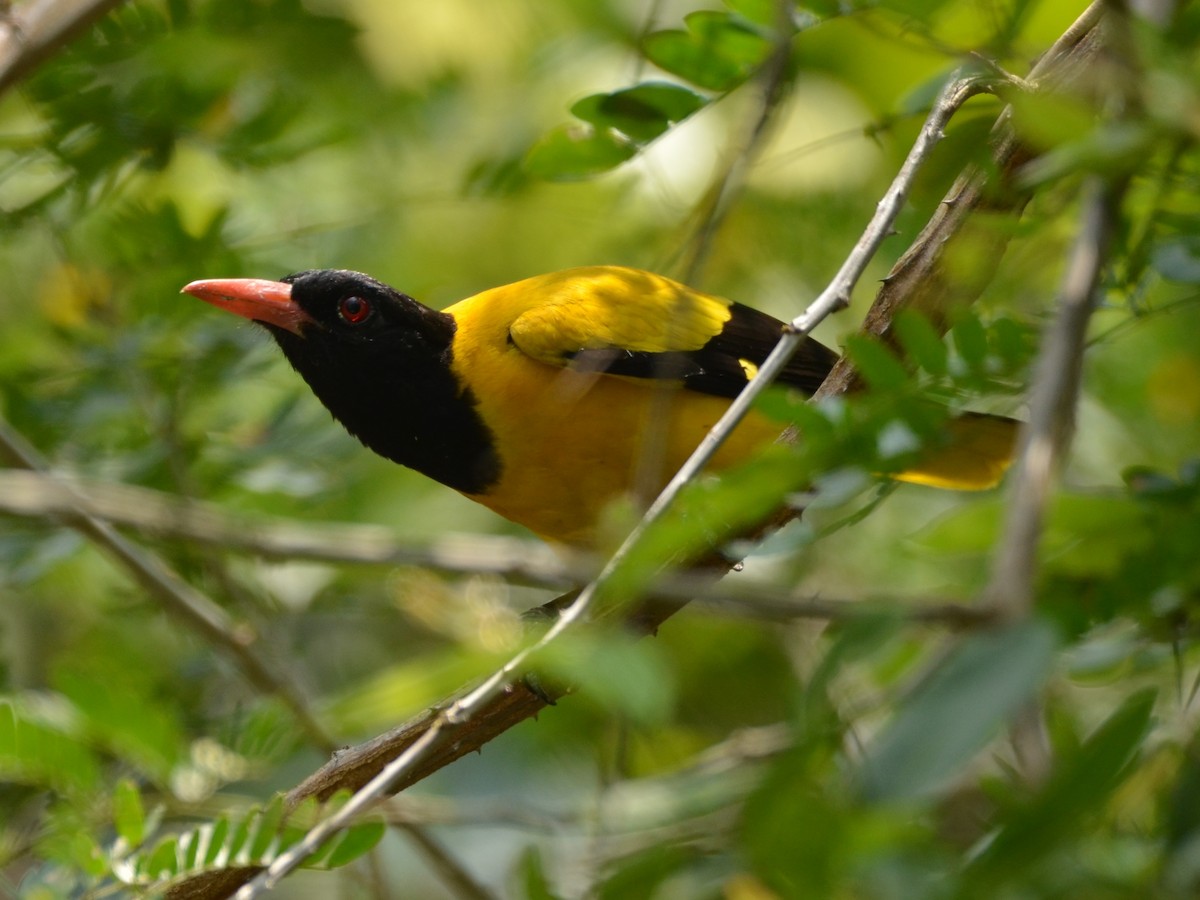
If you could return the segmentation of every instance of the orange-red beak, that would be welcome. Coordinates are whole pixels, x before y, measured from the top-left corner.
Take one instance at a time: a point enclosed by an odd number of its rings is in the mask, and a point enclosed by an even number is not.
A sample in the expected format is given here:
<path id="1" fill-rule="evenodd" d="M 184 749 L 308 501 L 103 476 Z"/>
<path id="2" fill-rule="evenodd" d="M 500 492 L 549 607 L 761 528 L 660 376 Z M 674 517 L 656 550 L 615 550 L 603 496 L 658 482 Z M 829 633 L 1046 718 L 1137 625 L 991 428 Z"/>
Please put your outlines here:
<path id="1" fill-rule="evenodd" d="M 184 287 L 182 291 L 228 311 L 248 319 L 277 326 L 298 335 L 302 335 L 302 326 L 315 323 L 313 319 L 291 298 L 291 284 L 257 279 L 212 279 L 192 282 Z"/>

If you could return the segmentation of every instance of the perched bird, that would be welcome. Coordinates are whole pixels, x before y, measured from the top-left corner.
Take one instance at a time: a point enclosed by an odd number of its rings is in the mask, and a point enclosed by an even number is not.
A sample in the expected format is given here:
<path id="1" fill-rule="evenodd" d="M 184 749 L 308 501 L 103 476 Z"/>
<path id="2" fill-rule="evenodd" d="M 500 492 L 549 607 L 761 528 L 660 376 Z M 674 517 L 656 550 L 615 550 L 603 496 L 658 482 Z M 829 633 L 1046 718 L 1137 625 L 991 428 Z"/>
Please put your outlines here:
<path id="1" fill-rule="evenodd" d="M 660 487 L 690 454 L 777 342 L 784 324 L 763 313 L 645 271 L 619 267 L 584 267 L 538 276 L 477 294 L 438 312 L 368 275 L 342 270 L 311 270 L 287 276 L 279 282 L 253 279 L 202 280 L 187 285 L 182 291 L 265 326 L 323 404 L 345 428 L 376 453 L 421 472 L 552 541 L 587 546 L 604 506 L 637 483 Z M 949 488 L 981 489 L 997 482 L 1011 458 L 1015 422 L 1005 418 L 973 415 L 954 421 L 950 445 L 897 478 Z M 822 382 L 838 355 L 813 339 L 806 339 L 777 381 L 810 395 Z M 717 469 L 739 463 L 779 436 L 780 425 L 752 412 L 722 447 L 711 464 Z M 669 384 L 681 388 L 665 395 L 658 387 Z"/>

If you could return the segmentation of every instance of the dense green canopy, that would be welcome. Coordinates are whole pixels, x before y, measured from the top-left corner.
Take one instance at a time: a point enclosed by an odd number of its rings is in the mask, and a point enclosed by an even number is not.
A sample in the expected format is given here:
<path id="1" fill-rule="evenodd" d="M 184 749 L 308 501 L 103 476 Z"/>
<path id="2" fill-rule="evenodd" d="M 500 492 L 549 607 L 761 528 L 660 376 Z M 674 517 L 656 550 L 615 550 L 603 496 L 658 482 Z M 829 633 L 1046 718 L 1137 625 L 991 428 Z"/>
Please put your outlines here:
<path id="1" fill-rule="evenodd" d="M 343 747 L 383 733 L 499 667 L 528 638 L 520 617 L 590 572 L 453 492 L 374 456 L 334 425 L 262 331 L 178 293 L 195 278 L 279 276 L 316 266 L 363 270 L 438 308 L 483 289 L 566 266 L 607 263 L 644 267 L 792 320 L 819 294 L 851 251 L 949 79 L 974 74 L 983 89 L 956 112 L 846 310 L 820 324 L 817 337 L 847 351 L 864 378 L 861 389 L 817 405 L 769 391 L 758 405 L 805 438 L 718 483 L 704 479 L 633 557 L 615 591 L 628 601 L 680 547 L 695 553 L 788 502 L 807 502 L 803 517 L 767 538 L 725 547 L 747 564 L 645 639 L 622 629 L 577 628 L 541 659 L 538 679 L 572 694 L 416 785 L 336 840 L 282 887 L 280 897 L 1193 897 L 1200 888 L 1200 755 L 1193 735 L 1200 670 L 1189 616 L 1200 598 L 1200 17 L 1193 4 L 1109 4 L 1103 52 L 1084 57 L 1067 83 L 1022 80 L 1085 8 L 1063 0 L 659 3 L 630 0 L 134 0 L 124 3 L 17 3 L 0 24 L 0 66 L 18 64 L 0 105 L 0 895 L 121 896 L 172 882 L 205 897 L 223 893 L 202 875 L 268 863 L 335 805 L 304 804 L 280 831 L 286 793 Z M 1013 492 L 958 494 L 880 481 L 945 423 L 929 404 L 1031 417 L 1031 397 L 1071 355 L 1034 365 L 1090 247 L 1099 284 L 1082 357 L 1076 428 L 1025 564 L 1005 570 Z M 998 117 L 1020 146 L 924 285 L 930 295 L 896 320 L 887 343 L 857 334 L 878 287 L 970 166 L 993 170 Z M 38 39 L 88 5 L 104 14 L 40 48 Z M 630 506 L 611 510 L 613 547 L 637 520 Z"/>

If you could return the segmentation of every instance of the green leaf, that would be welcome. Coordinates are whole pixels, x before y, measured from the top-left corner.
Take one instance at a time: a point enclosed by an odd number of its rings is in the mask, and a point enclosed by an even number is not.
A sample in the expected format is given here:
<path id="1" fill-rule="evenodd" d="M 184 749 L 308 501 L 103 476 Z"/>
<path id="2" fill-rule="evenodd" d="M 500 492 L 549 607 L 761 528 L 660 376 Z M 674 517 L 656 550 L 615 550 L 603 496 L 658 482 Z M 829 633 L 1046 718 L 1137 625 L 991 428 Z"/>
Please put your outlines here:
<path id="1" fill-rule="evenodd" d="M 1029 865 L 1051 853 L 1060 843 L 1077 841 L 1085 818 L 1102 806 L 1120 783 L 1131 759 L 1147 734 L 1157 693 L 1156 689 L 1146 688 L 1133 694 L 1086 739 L 1076 754 L 1068 758 L 1059 758 L 1050 780 L 1033 800 L 1015 811 L 983 852 L 970 866 L 969 875 L 992 890 L 998 881 L 1019 876 Z"/>
<path id="2" fill-rule="evenodd" d="M 638 595 L 668 563 L 678 564 L 760 522 L 771 512 L 779 508 L 780 501 L 788 493 L 809 480 L 810 475 L 799 456 L 790 448 L 774 445 L 750 463 L 722 473 L 720 480 L 706 479 L 689 484 L 669 513 L 653 525 L 621 562 L 605 594 L 605 601 L 623 602 Z"/>
<path id="3" fill-rule="evenodd" d="M 279 834 L 281 824 L 284 814 L 284 800 L 282 795 L 277 795 L 254 817 L 253 834 L 248 849 L 250 860 L 256 862 L 263 860 L 268 850 Z"/>
<path id="4" fill-rule="evenodd" d="M 116 784 L 113 796 L 113 818 L 117 833 L 122 840 L 131 848 L 136 848 L 145 840 L 145 814 L 138 788 L 128 779 L 123 779 Z"/>
<path id="5" fill-rule="evenodd" d="M 950 334 L 959 356 L 971 371 L 979 371 L 984 370 L 988 349 L 986 332 L 980 320 L 975 316 L 966 314 L 950 329 Z"/>
<path id="6" fill-rule="evenodd" d="M 88 746 L 83 741 L 53 725 L 44 723 L 21 713 L 13 704 L 0 701 L 0 780 L 37 786 L 50 786 L 59 791 L 72 793 L 92 790 L 100 781 L 99 764 Z"/>
<path id="7" fill-rule="evenodd" d="M 229 835 L 227 843 L 228 850 L 227 857 L 227 864 L 251 864 L 256 860 L 251 856 L 249 843 L 251 828 L 257 817 L 257 810 L 242 817 L 232 829 Z"/>
<path id="8" fill-rule="evenodd" d="M 552 181 L 578 180 L 600 174 L 612 169 L 633 157 L 637 150 L 636 145 L 612 132 L 564 126 L 547 134 L 530 149 L 524 160 L 525 168 L 531 175 Z"/>
<path id="9" fill-rule="evenodd" d="M 732 11 L 747 20 L 762 26 L 773 27 L 779 22 L 780 10 L 780 3 L 776 0 L 724 0 L 725 5 Z"/>
<path id="10" fill-rule="evenodd" d="M 892 351 L 875 338 L 859 334 L 847 338 L 845 351 L 868 384 L 875 389 L 884 391 L 893 390 L 907 383 L 911 378 L 900 361 Z"/>
<path id="11" fill-rule="evenodd" d="M 381 821 L 372 821 L 357 824 L 344 831 L 329 854 L 324 860 L 324 866 L 330 869 L 340 868 L 374 849 L 386 832 L 386 825 Z"/>
<path id="12" fill-rule="evenodd" d="M 652 642 L 641 641 L 624 631 L 608 631 L 600 633 L 564 635 L 546 648 L 538 657 L 538 670 L 552 680 L 583 687 L 587 697 L 642 724 L 657 724 L 666 719 L 674 705 L 676 691 L 673 677 L 663 658 L 661 649 Z"/>
<path id="13" fill-rule="evenodd" d="M 559 900 L 559 896 L 552 891 L 546 874 L 541 855 L 535 846 L 530 846 L 522 855 L 518 863 L 518 873 L 520 877 L 521 887 L 520 896 L 528 900 Z"/>
<path id="14" fill-rule="evenodd" d="M 983 554 L 991 551 L 999 534 L 1005 507 L 1001 500 L 994 498 L 974 501 L 956 508 L 935 520 L 923 529 L 912 539 L 919 548 L 938 554 Z"/>
<path id="15" fill-rule="evenodd" d="M 230 826 L 228 818 L 222 817 L 210 826 L 211 830 L 205 856 L 201 863 L 206 866 L 212 865 L 216 861 L 224 846 L 229 833 Z"/>
<path id="16" fill-rule="evenodd" d="M 172 878 L 180 872 L 177 859 L 177 837 L 171 836 L 160 841 L 149 856 L 144 858 L 143 864 L 139 867 L 139 871 L 145 876 L 159 880 L 164 880 Z"/>
<path id="17" fill-rule="evenodd" d="M 894 325 L 898 339 L 908 357 L 928 373 L 935 375 L 946 375 L 948 370 L 948 351 L 944 342 L 925 316 L 917 312 L 905 309 L 894 318 Z"/>
<path id="18" fill-rule="evenodd" d="M 612 875 L 603 883 L 595 894 L 600 900 L 650 900 L 660 896 L 659 887 L 695 857 L 696 853 L 685 848 L 668 844 L 654 847 L 623 861 Z"/>
<path id="19" fill-rule="evenodd" d="M 904 703 L 868 752 L 862 775 L 865 795 L 874 800 L 898 800 L 922 796 L 954 776 L 1001 728 L 1024 701 L 1030 698 L 1050 672 L 1057 641 L 1053 628 L 1038 620 L 969 636 L 929 674 Z"/>
<path id="20" fill-rule="evenodd" d="M 651 33 L 643 41 L 642 48 L 647 57 L 659 67 L 699 86 L 713 91 L 726 92 L 741 84 L 770 55 L 771 42 L 724 12 L 700 11 L 689 14 L 684 20 L 688 31 L 668 30 Z"/>
<path id="21" fill-rule="evenodd" d="M 640 143 L 648 142 L 665 132 L 671 124 L 681 121 L 706 105 L 706 99 L 684 87 L 662 82 L 647 82 L 634 87 L 606 94 L 590 95 L 572 106 L 571 113 L 601 129 L 612 128 Z"/>

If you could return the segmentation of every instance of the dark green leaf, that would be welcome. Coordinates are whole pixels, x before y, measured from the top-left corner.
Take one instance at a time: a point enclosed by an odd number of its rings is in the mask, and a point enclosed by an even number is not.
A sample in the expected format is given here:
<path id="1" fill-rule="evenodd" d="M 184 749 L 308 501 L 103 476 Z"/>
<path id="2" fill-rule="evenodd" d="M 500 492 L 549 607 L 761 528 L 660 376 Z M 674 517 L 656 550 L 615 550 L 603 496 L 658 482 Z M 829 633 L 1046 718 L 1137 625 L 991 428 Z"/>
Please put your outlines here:
<path id="1" fill-rule="evenodd" d="M 684 848 L 670 845 L 663 845 L 648 850 L 622 862 L 617 869 L 600 887 L 596 895 L 601 900 L 652 900 L 660 895 L 659 891 L 664 882 L 695 857 L 695 853 Z"/>
<path id="2" fill-rule="evenodd" d="M 223 849 L 230 827 L 228 818 L 222 817 L 212 823 L 209 837 L 208 848 L 204 859 L 200 861 L 203 866 L 211 866 Z"/>
<path id="3" fill-rule="evenodd" d="M 980 320 L 975 316 L 969 314 L 964 316 L 950 329 L 950 334 L 959 356 L 971 371 L 980 371 L 984 369 L 988 349 L 986 332 Z"/>
<path id="4" fill-rule="evenodd" d="M 518 869 L 521 879 L 521 896 L 526 900 L 560 900 L 559 895 L 552 891 L 543 866 L 541 855 L 535 846 L 530 846 L 523 853 L 518 864 Z"/>
<path id="5" fill-rule="evenodd" d="M 339 868 L 357 859 L 374 848 L 386 833 L 386 824 L 380 821 L 355 824 L 333 840 L 337 843 L 332 851 L 324 861 L 324 865 L 331 869 Z"/>
<path id="6" fill-rule="evenodd" d="M 282 795 L 276 795 L 263 809 L 254 816 L 250 843 L 247 849 L 250 860 L 255 862 L 263 860 L 268 849 L 278 836 L 284 815 L 284 800 Z"/>
<path id="7" fill-rule="evenodd" d="M 671 124 L 681 121 L 703 107 L 707 101 L 698 94 L 679 86 L 661 82 L 648 82 L 635 87 L 607 94 L 594 94 L 576 103 L 571 109 L 572 114 L 602 129 L 612 128 L 640 143 L 652 140 L 667 130 Z"/>
<path id="8" fill-rule="evenodd" d="M 643 41 L 643 50 L 649 59 L 661 68 L 706 89 L 721 92 L 729 91 L 740 84 L 767 58 L 771 48 L 770 42 L 756 32 L 737 22 L 726 13 L 703 11 L 690 14 L 685 19 L 687 31 L 668 30 L 651 33 Z"/>
<path id="9" fill-rule="evenodd" d="M 149 857 L 145 859 L 139 870 L 145 875 L 153 879 L 164 880 L 172 878 L 181 871 L 177 859 L 177 837 L 168 837 L 158 843 Z"/>
<path id="10" fill-rule="evenodd" d="M 883 391 L 893 390 L 909 381 L 909 374 L 893 352 L 876 339 L 863 335 L 854 335 L 847 339 L 845 351 L 865 380 L 875 389 Z"/>
<path id="11" fill-rule="evenodd" d="M 1016 810 L 968 871 L 970 877 L 991 886 L 1004 879 L 1019 878 L 1029 865 L 1053 852 L 1063 841 L 1076 841 L 1088 818 L 1107 801 L 1120 782 L 1148 729 L 1157 693 L 1156 689 L 1143 689 L 1132 694 L 1084 742 L 1074 757 L 1057 759 L 1056 768 L 1049 781 L 1031 802 Z"/>
<path id="12" fill-rule="evenodd" d="M 1053 630 L 1044 622 L 1034 621 L 969 636 L 928 675 L 904 703 L 868 752 L 863 774 L 865 795 L 875 800 L 898 800 L 921 796 L 955 776 L 997 733 L 1023 703 L 1030 699 L 1049 673 L 1057 641 Z"/>
<path id="13" fill-rule="evenodd" d="M 908 357 L 928 373 L 936 375 L 945 375 L 948 370 L 948 351 L 940 336 L 925 316 L 910 310 L 902 310 L 894 319 L 894 324 L 898 338 Z"/>

